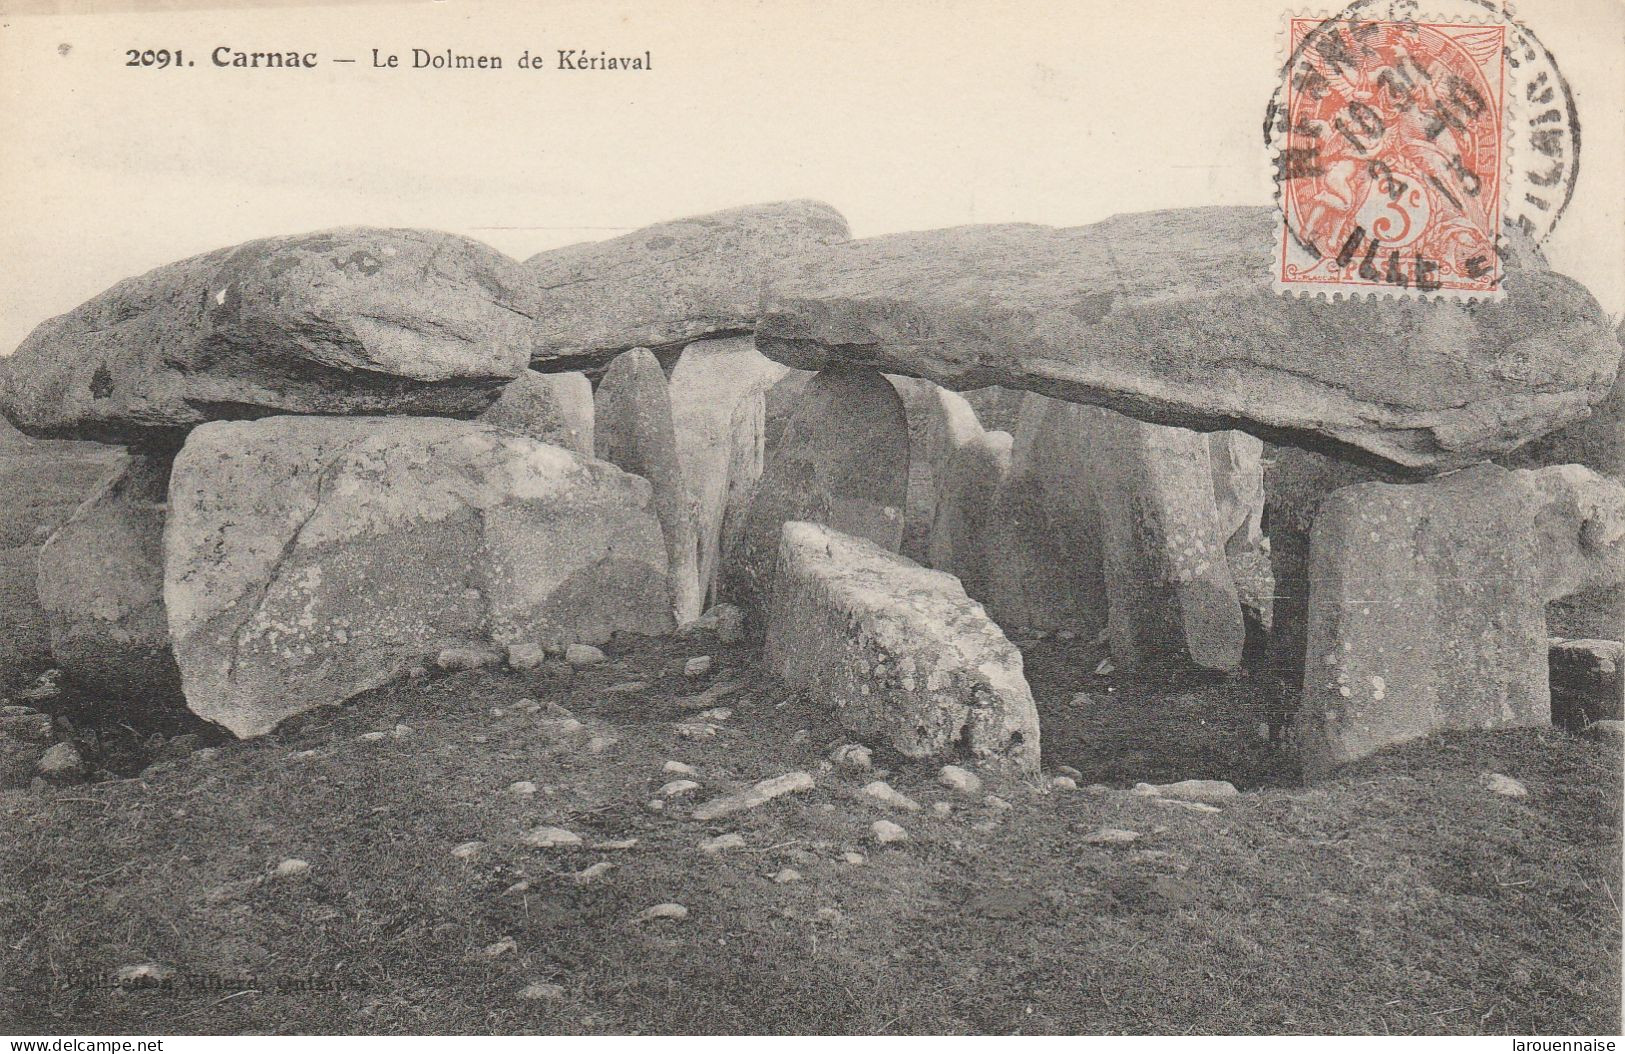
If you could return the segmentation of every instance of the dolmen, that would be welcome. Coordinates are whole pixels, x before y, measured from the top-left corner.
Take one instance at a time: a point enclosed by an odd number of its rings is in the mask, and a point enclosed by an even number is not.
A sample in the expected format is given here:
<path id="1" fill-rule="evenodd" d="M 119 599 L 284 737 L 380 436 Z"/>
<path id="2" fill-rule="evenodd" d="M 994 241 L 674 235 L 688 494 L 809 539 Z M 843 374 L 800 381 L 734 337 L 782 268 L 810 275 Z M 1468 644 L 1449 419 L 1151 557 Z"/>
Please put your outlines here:
<path id="1" fill-rule="evenodd" d="M 1295 298 L 1272 289 L 1270 209 L 1210 208 L 1135 214 L 1073 229 L 1001 224 L 853 239 L 834 209 L 798 200 L 691 217 L 517 261 L 453 234 L 356 228 L 252 242 L 157 268 L 41 325 L 0 368 L 0 412 L 30 437 L 123 445 L 115 473 L 27 556 L 53 657 L 69 676 L 126 698 L 170 695 L 241 736 L 264 733 L 292 714 L 352 697 L 450 649 L 480 656 L 672 631 L 721 601 L 737 605 L 777 675 L 827 705 L 846 727 L 910 757 L 947 756 L 1032 773 L 1040 763 L 1038 721 L 1011 636 L 1057 632 L 1107 645 L 1119 669 L 1238 671 L 1268 632 L 1262 667 L 1300 696 L 1295 737 L 1310 775 L 1432 730 L 1549 724 L 1554 665 L 1579 714 L 1612 713 L 1607 605 L 1625 594 L 1618 442 L 1620 339 L 1590 294 L 1527 250 L 1508 259 L 1504 300 Z"/>

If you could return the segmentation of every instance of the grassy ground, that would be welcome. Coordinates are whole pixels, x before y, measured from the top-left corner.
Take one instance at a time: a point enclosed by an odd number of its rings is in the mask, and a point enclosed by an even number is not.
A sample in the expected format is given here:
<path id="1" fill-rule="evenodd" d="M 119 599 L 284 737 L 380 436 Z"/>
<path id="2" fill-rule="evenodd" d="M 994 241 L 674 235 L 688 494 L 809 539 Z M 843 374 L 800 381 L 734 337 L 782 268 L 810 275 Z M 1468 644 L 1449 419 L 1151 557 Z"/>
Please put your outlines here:
<path id="1" fill-rule="evenodd" d="M 595 669 L 463 673 L 394 686 L 260 738 L 121 780 L 0 798 L 0 1032 L 246 1032 L 1041 1033 L 1160 1032 L 1614 1033 L 1620 1030 L 1621 749 L 1547 730 L 1443 736 L 1377 756 L 1312 789 L 1297 786 L 1288 761 L 1257 736 L 1262 713 L 1246 680 L 1146 686 L 1094 675 L 1095 649 L 1049 641 L 1026 649 L 1043 716 L 1046 767 L 1072 766 L 1113 791 L 989 783 L 1009 807 L 937 786 L 934 766 L 875 754 L 893 784 L 927 805 L 920 813 L 892 813 L 858 795 L 867 778 L 818 768 L 841 730 L 756 672 L 748 648 L 700 640 L 627 644 Z M 814 773 L 817 789 L 707 824 L 689 818 L 693 802 L 795 768 Z M 1216 813 L 1197 813 L 1126 792 L 1133 780 L 1228 777 L 1249 790 Z M 741 681 L 714 736 L 685 737 L 683 700 L 711 683 Z M 112 970 L 149 960 L 181 972 L 171 987 L 124 991 L 104 986 Z M 694 766 L 702 790 L 651 812 L 668 758 Z M 584 848 L 529 849 L 520 835 L 540 823 L 580 833 Z M 522 699 L 562 704 L 584 722 L 574 733 L 523 707 Z M 877 847 L 868 827 L 884 816 L 908 829 L 908 842 Z M 1523 781 L 1528 797 L 1503 798 L 1484 784 L 1491 771 Z M 686 905 L 686 919 L 639 922 L 637 914 L 664 901 Z M 717 657 L 709 677 L 687 682 L 681 662 L 702 651 Z M 1086 844 L 1101 826 L 1139 832 L 1128 846 Z M 709 855 L 697 843 L 731 831 L 747 846 Z M 302 876 L 270 875 L 288 857 L 310 862 Z M 615 866 L 589 883 L 575 875 L 601 861 Z M 450 851 L 473 839 L 487 844 L 469 860 Z M 539 785 L 529 798 L 506 791 L 518 779 Z M 593 844 L 637 838 L 630 849 L 592 849 Z"/>

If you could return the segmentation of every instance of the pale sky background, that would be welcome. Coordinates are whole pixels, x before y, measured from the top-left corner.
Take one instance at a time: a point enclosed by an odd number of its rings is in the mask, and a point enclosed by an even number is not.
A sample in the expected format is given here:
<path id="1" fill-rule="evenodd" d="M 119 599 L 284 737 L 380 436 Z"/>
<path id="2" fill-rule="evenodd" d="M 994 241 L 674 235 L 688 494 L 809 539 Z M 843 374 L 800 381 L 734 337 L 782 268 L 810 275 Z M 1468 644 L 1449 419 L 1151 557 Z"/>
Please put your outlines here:
<path id="1" fill-rule="evenodd" d="M 0 354 L 8 353 L 39 321 L 72 308 L 120 279 L 184 256 L 257 237 L 352 224 L 435 228 L 470 234 L 514 256 L 730 205 L 800 197 L 820 198 L 844 212 L 857 236 L 979 222 L 1087 223 L 1119 212 L 1201 204 L 1267 204 L 1272 184 L 1260 127 L 1277 75 L 1286 0 L 1034 1 L 694 0 L 500 3 L 463 0 L 225 8 L 134 0 L 0 0 L 0 228 L 7 232 L 7 264 L 0 286 Z M 1584 143 L 1578 193 L 1546 249 L 1555 268 L 1584 281 L 1614 317 L 1625 309 L 1625 0 L 1525 0 L 1516 15 L 1543 39 L 1579 96 Z M 557 47 L 655 53 L 653 73 L 523 72 L 512 63 L 526 47 L 552 58 Z M 408 55 L 411 47 L 501 54 L 508 65 L 499 73 L 371 70 L 370 48 Z M 296 49 L 364 61 L 309 70 L 224 71 L 208 65 L 209 51 L 221 43 L 245 50 Z M 124 48 L 182 48 L 193 69 L 126 69 Z M 38 11 L 132 8 L 141 14 L 42 14 Z"/>

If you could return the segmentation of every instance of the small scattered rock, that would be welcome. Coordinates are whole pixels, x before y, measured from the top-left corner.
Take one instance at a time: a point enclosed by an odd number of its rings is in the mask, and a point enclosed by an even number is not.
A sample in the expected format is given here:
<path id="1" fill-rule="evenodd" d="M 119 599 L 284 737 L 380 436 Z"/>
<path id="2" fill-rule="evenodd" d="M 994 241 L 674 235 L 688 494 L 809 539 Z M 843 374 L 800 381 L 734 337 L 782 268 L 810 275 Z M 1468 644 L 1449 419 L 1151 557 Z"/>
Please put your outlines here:
<path id="1" fill-rule="evenodd" d="M 1082 841 L 1087 844 L 1108 845 L 1118 845 L 1131 843 L 1139 838 L 1138 832 L 1124 829 L 1102 827 L 1083 837 Z"/>
<path id="2" fill-rule="evenodd" d="M 1528 797 L 1528 790 L 1524 784 L 1515 779 L 1499 773 L 1489 773 L 1486 778 L 1488 789 L 1497 794 L 1509 797 Z"/>
<path id="3" fill-rule="evenodd" d="M 565 989 L 556 983 L 534 982 L 525 986 L 519 993 L 520 998 L 531 1001 L 559 1002 L 565 998 Z"/>
<path id="4" fill-rule="evenodd" d="M 1155 798 L 1154 803 L 1160 807 L 1180 809 L 1186 811 L 1210 814 L 1222 812 L 1219 807 L 1206 802 L 1167 798 Z"/>
<path id="5" fill-rule="evenodd" d="M 61 692 L 60 683 L 62 676 L 62 671 L 58 669 L 51 669 L 40 675 L 30 687 L 15 693 L 14 698 L 26 702 L 37 702 L 46 701 L 56 698 Z"/>
<path id="6" fill-rule="evenodd" d="M 733 715 L 734 711 L 727 707 L 708 709 L 696 715 L 697 720 L 709 722 L 720 722 L 729 720 Z"/>
<path id="7" fill-rule="evenodd" d="M 867 771 L 872 768 L 872 753 L 869 748 L 860 744 L 841 744 L 831 752 L 830 759 L 835 765 L 845 770 L 854 772 Z"/>
<path id="8" fill-rule="evenodd" d="M 1584 734 L 1589 738 L 1604 741 L 1612 741 L 1617 742 L 1625 738 L 1625 721 L 1610 719 L 1606 719 L 1593 722 L 1586 727 Z"/>
<path id="9" fill-rule="evenodd" d="M 573 667 L 583 667 L 603 662 L 606 658 L 605 653 L 597 647 L 578 643 L 572 643 L 566 647 L 564 654 L 565 662 Z"/>
<path id="10" fill-rule="evenodd" d="M 601 861 L 573 874 L 573 879 L 576 885 L 587 885 L 602 877 L 618 865 L 608 861 Z"/>
<path id="11" fill-rule="evenodd" d="M 883 780 L 874 780 L 862 788 L 863 794 L 873 800 L 890 807 L 912 812 L 919 811 L 921 807 L 918 802 L 896 790 Z"/>
<path id="12" fill-rule="evenodd" d="M 481 954 L 484 958 L 493 959 L 506 955 L 517 953 L 518 947 L 514 938 L 510 936 L 506 936 L 482 948 Z"/>
<path id="13" fill-rule="evenodd" d="M 818 908 L 815 914 L 815 918 L 819 921 L 829 923 L 839 923 L 845 920 L 842 912 L 835 908 L 830 906 L 826 906 Z"/>
<path id="14" fill-rule="evenodd" d="M 954 765 L 945 765 L 940 770 L 938 776 L 938 782 L 947 787 L 958 792 L 968 794 L 976 794 L 982 789 L 982 782 L 979 776 L 967 769 Z"/>
<path id="15" fill-rule="evenodd" d="M 684 763 L 673 760 L 667 760 L 662 767 L 663 772 L 670 774 L 686 776 L 692 776 L 697 774 L 696 770 L 692 767 Z"/>
<path id="16" fill-rule="evenodd" d="M 997 810 L 1008 810 L 1012 808 L 1011 803 L 999 796 L 990 794 L 986 796 L 983 800 L 986 805 Z"/>
<path id="17" fill-rule="evenodd" d="M 876 820 L 871 825 L 871 832 L 875 841 L 880 844 L 890 844 L 908 840 L 908 833 L 902 827 L 888 820 Z"/>
<path id="18" fill-rule="evenodd" d="M 1077 783 L 1073 777 L 1064 775 L 1057 775 L 1050 780 L 1050 785 L 1056 789 L 1071 790 L 1077 790 Z"/>
<path id="19" fill-rule="evenodd" d="M 177 973 L 176 969 L 166 964 L 151 961 L 124 966 L 114 973 L 114 983 L 121 987 L 159 987 L 170 983 L 175 977 Z"/>
<path id="20" fill-rule="evenodd" d="M 658 799 L 652 799 L 646 803 L 646 809 L 653 812 L 662 812 L 665 808 L 665 801 Z"/>
<path id="21" fill-rule="evenodd" d="M 782 884 L 787 884 L 801 881 L 803 877 L 799 871 L 793 868 L 785 867 L 773 875 L 772 879 L 775 883 Z"/>
<path id="22" fill-rule="evenodd" d="M 300 876 L 308 872 L 312 866 L 308 861 L 298 858 L 287 858 L 279 862 L 273 870 L 274 876 L 283 878 Z"/>
<path id="23" fill-rule="evenodd" d="M 614 851 L 627 850 L 635 847 L 640 841 L 636 838 L 623 839 L 598 842 L 591 847 L 595 850 L 606 851 Z"/>
<path id="24" fill-rule="evenodd" d="M 848 851 L 843 854 L 843 860 L 850 865 L 861 865 L 865 863 L 866 859 L 865 855 L 859 852 L 852 851 Z"/>
<path id="25" fill-rule="evenodd" d="M 1158 785 L 1137 782 L 1132 792 L 1139 795 L 1164 797 L 1191 801 L 1216 801 L 1237 798 L 1240 792 L 1228 781 L 1197 779 L 1191 779 L 1173 783 Z"/>
<path id="26" fill-rule="evenodd" d="M 396 738 L 403 738 L 412 734 L 414 730 L 410 726 L 403 723 L 397 723 L 391 731 L 391 735 Z"/>
<path id="27" fill-rule="evenodd" d="M 530 670 L 539 667 L 547 658 L 546 648 L 540 644 L 528 642 L 508 645 L 506 655 L 507 663 L 510 668 L 517 670 Z"/>
<path id="28" fill-rule="evenodd" d="M 587 751 L 592 754 L 601 754 L 615 745 L 617 741 L 614 738 L 602 736 L 593 736 L 588 741 L 586 745 Z"/>
<path id="29" fill-rule="evenodd" d="M 663 919 L 679 920 L 686 919 L 689 910 L 681 904 L 668 902 L 656 905 L 646 909 L 638 915 L 639 921 L 651 921 Z"/>
<path id="30" fill-rule="evenodd" d="M 449 647 L 440 650 L 436 655 L 435 664 L 444 671 L 453 672 L 479 669 L 495 665 L 501 661 L 502 656 L 492 650 L 473 647 Z"/>
<path id="31" fill-rule="evenodd" d="M 1073 767 L 1065 765 L 1058 765 L 1055 770 L 1061 775 L 1066 776 L 1074 780 L 1075 782 L 1082 779 L 1082 772 Z"/>
<path id="32" fill-rule="evenodd" d="M 815 786 L 812 776 L 804 771 L 797 771 L 760 781 L 741 793 L 711 800 L 698 807 L 693 814 L 694 819 L 703 822 L 746 809 L 754 808 L 785 794 L 809 791 Z"/>
<path id="33" fill-rule="evenodd" d="M 712 666 L 712 657 L 707 655 L 689 658 L 685 663 L 683 672 L 685 676 L 692 678 L 700 677 L 709 672 Z"/>
<path id="34" fill-rule="evenodd" d="M 533 781 L 517 781 L 509 785 L 507 789 L 508 793 L 518 796 L 530 796 L 537 793 L 537 786 Z"/>
<path id="35" fill-rule="evenodd" d="M 706 723 L 678 723 L 673 726 L 673 730 L 682 738 L 706 738 L 715 736 L 719 730 L 716 726 Z"/>
<path id="36" fill-rule="evenodd" d="M 452 856 L 459 859 L 468 860 L 478 856 L 485 846 L 484 842 L 475 840 L 462 843 L 453 848 L 451 852 Z"/>
<path id="37" fill-rule="evenodd" d="M 521 894 L 528 891 L 531 887 L 531 882 L 527 879 L 523 879 L 513 883 L 504 891 L 506 895 L 514 895 Z"/>
<path id="38" fill-rule="evenodd" d="M 666 783 L 656 792 L 660 797 L 667 798 L 678 796 L 699 789 L 700 784 L 692 780 L 680 779 Z"/>
<path id="39" fill-rule="evenodd" d="M 635 694 L 647 690 L 648 686 L 647 682 L 641 681 L 630 681 L 621 683 L 610 687 L 604 690 L 606 694 Z"/>
<path id="40" fill-rule="evenodd" d="M 52 782 L 64 783 L 76 781 L 85 775 L 86 767 L 78 748 L 72 742 L 61 742 L 50 747 L 42 755 L 36 765 L 38 775 Z"/>
<path id="41" fill-rule="evenodd" d="M 945 801 L 939 801 L 932 804 L 932 809 L 935 814 L 942 817 L 946 817 L 952 814 L 953 810 L 953 805 Z"/>
<path id="42" fill-rule="evenodd" d="M 727 850 L 744 848 L 746 844 L 744 838 L 736 833 L 728 833 L 701 841 L 698 847 L 708 853 L 717 853 Z"/>
<path id="43" fill-rule="evenodd" d="M 388 732 L 374 730 L 361 734 L 358 739 L 365 742 L 374 742 L 383 740 L 390 737 Z"/>
<path id="44" fill-rule="evenodd" d="M 538 848 L 550 848 L 579 845 L 583 842 L 580 836 L 568 830 L 551 826 L 540 826 L 526 833 L 523 840 L 526 845 Z"/>

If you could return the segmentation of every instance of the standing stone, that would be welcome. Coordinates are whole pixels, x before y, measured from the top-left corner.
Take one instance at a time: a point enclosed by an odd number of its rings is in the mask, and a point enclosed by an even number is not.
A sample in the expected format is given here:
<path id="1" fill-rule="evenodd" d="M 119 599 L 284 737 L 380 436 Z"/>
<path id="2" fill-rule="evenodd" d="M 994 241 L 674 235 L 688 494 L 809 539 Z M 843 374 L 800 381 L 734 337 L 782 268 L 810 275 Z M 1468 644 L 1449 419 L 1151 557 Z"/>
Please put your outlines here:
<path id="1" fill-rule="evenodd" d="M 1090 483 L 1095 474 L 1092 427 L 1094 410 L 1027 392 L 1017 422 L 1009 471 L 1001 486 L 981 541 L 987 577 L 986 595 L 977 595 L 1002 626 L 1027 630 L 1072 629 L 1088 640 L 1107 624 L 1108 605 L 1103 570 L 1102 532 L 1097 501 Z"/>
<path id="2" fill-rule="evenodd" d="M 649 483 L 609 465 L 487 425 L 439 418 L 334 418 L 313 416 L 212 423 L 194 431 L 175 461 L 165 536 L 164 604 L 189 708 L 245 737 L 268 731 L 285 717 L 380 686 L 446 646 L 475 646 L 499 651 L 513 643 L 604 643 L 616 631 L 659 634 L 672 628 L 665 548 Z"/>
<path id="3" fill-rule="evenodd" d="M 757 353 L 749 337 L 700 341 L 685 347 L 672 372 L 669 389 L 678 455 L 683 474 L 689 514 L 695 528 L 699 589 L 707 597 L 714 592 L 732 468 L 736 465 L 746 477 L 738 485 L 751 487 L 759 474 L 764 440 L 765 390 L 790 371 Z"/>
<path id="4" fill-rule="evenodd" d="M 1020 415 L 1026 400 L 1027 392 L 1020 388 L 1010 388 L 994 385 L 962 392 L 962 396 L 973 408 L 982 426 L 988 429 L 1006 431 L 1014 434 L 1018 429 Z"/>
<path id="5" fill-rule="evenodd" d="M 163 598 L 163 538 L 172 457 L 132 454 L 119 472 L 43 545 L 39 558 L 38 592 L 50 620 L 51 650 L 56 664 L 75 680 L 105 694 L 154 704 L 179 699 L 180 675 L 172 653 Z"/>
<path id="6" fill-rule="evenodd" d="M 764 442 L 764 461 L 771 459 L 779 444 L 791 419 L 799 406 L 805 387 L 815 374 L 809 371 L 791 370 L 767 390 L 765 395 Z"/>
<path id="7" fill-rule="evenodd" d="M 878 737 L 907 757 L 963 755 L 978 761 L 1036 774 L 1040 761 L 1039 718 L 1023 672 L 1022 657 L 953 576 L 926 568 L 870 542 L 810 522 L 785 523 L 763 661 L 778 677 L 833 710 L 845 728 L 863 738 Z"/>
<path id="8" fill-rule="evenodd" d="M 667 380 L 652 352 L 636 348 L 617 357 L 606 372 L 595 395 L 595 446 L 598 457 L 651 482 L 671 568 L 673 613 L 679 625 L 698 617 L 703 609 L 696 533 L 680 461 Z"/>
<path id="9" fill-rule="evenodd" d="M 1262 538 L 1262 521 L 1265 503 L 1262 459 L 1264 446 L 1261 440 L 1244 432 L 1229 430 L 1207 434 L 1215 500 L 1218 514 L 1218 534 L 1223 539 L 1226 554 L 1238 555 L 1257 550 Z"/>
<path id="10" fill-rule="evenodd" d="M 900 548 L 909 459 L 907 423 L 903 405 L 894 388 L 877 371 L 840 367 L 819 373 L 807 383 L 798 406 L 756 488 L 738 554 L 730 557 L 728 599 L 745 608 L 759 622 L 772 595 L 772 582 L 783 524 L 795 520 L 811 521 L 871 541 L 894 553 Z"/>
<path id="11" fill-rule="evenodd" d="M 584 373 L 543 373 L 527 370 L 503 389 L 496 402 L 476 419 L 543 442 L 552 443 L 588 457 L 594 456 L 594 404 L 591 383 Z"/>
<path id="12" fill-rule="evenodd" d="M 1009 557 L 1008 551 L 992 551 L 993 518 L 1000 514 L 997 504 L 1001 490 L 1010 473 L 1012 437 L 1006 432 L 977 432 L 972 438 L 962 443 L 939 477 L 939 485 L 929 551 L 929 566 L 956 575 L 968 595 L 989 605 L 993 584 L 994 564 Z"/>
<path id="13" fill-rule="evenodd" d="M 1146 423 L 1102 409 L 1091 409 L 1094 472 L 1090 475 L 1101 521 L 1106 586 L 1110 609 L 1109 633 L 1114 660 L 1124 668 L 1170 662 L 1223 670 L 1238 666 L 1246 635 L 1239 600 L 1226 560 L 1214 490 L 1208 442 L 1200 433 Z"/>
<path id="14" fill-rule="evenodd" d="M 1322 500 L 1312 529 L 1307 664 L 1298 724 L 1305 774 L 1313 777 L 1384 746 L 1424 735 L 1436 729 L 1538 726 L 1550 723 L 1544 581 L 1535 550 L 1531 498 L 1508 471 L 1485 465 L 1415 485 L 1364 483 L 1338 490 Z"/>
<path id="15" fill-rule="evenodd" d="M 1335 490 L 1365 482 L 1392 482 L 1396 477 L 1370 468 L 1297 448 L 1270 445 L 1264 458 L 1265 523 L 1269 545 L 1269 562 L 1273 585 L 1272 619 L 1264 665 L 1286 692 L 1297 692 L 1304 680 L 1310 587 L 1309 558 L 1311 529 L 1321 503 Z"/>
<path id="16" fill-rule="evenodd" d="M 903 404 L 908 424 L 910 454 L 901 553 L 919 563 L 927 559 L 935 507 L 935 485 L 929 448 L 938 402 L 934 394 L 938 387 L 930 382 L 902 375 L 888 375 L 886 379 L 896 390 Z"/>
<path id="17" fill-rule="evenodd" d="M 982 434 L 984 429 L 971 403 L 960 394 L 937 386 L 933 390 L 933 407 L 926 435 L 925 455 L 934 481 L 946 480 L 952 460 L 963 446 Z"/>
<path id="18" fill-rule="evenodd" d="M 73 311 L 40 324 L 0 369 L 0 409 L 25 431 L 38 436 L 177 446 L 185 431 L 208 420 L 292 413 L 465 415 L 482 412 L 525 366 L 535 310 L 527 279 L 517 263 L 477 241 L 439 232 L 349 228 L 264 239 L 182 260 L 119 283 Z"/>
<path id="19" fill-rule="evenodd" d="M 716 559 L 710 580 L 708 602 L 714 604 L 722 600 L 724 584 L 731 569 L 725 564 L 740 553 L 749 524 L 751 506 L 765 463 L 767 417 L 765 393 L 762 398 L 746 398 L 736 404 L 730 428 L 729 463 L 727 467 L 727 485 Z"/>

